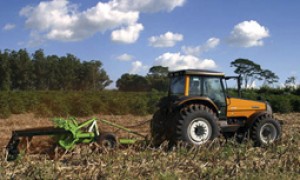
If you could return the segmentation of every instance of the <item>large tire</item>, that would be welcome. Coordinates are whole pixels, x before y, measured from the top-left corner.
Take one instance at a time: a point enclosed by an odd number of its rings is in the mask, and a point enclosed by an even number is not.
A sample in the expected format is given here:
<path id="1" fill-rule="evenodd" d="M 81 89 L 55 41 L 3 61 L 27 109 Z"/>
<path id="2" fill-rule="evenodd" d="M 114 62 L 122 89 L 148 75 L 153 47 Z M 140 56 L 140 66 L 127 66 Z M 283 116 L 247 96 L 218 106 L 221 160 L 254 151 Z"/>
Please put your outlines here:
<path id="1" fill-rule="evenodd" d="M 154 147 L 159 147 L 166 139 L 166 133 L 164 117 L 162 114 L 161 110 L 159 110 L 155 112 L 151 121 L 150 127 L 151 131 L 151 142 Z"/>
<path id="2" fill-rule="evenodd" d="M 192 104 L 182 109 L 178 117 L 175 121 L 176 125 L 176 130 L 175 134 L 177 140 L 186 142 L 191 145 L 200 145 L 206 143 L 206 142 L 214 139 L 219 136 L 220 130 L 219 126 L 217 123 L 217 118 L 215 114 L 212 110 L 205 106 L 197 104 Z"/>
<path id="3" fill-rule="evenodd" d="M 280 124 L 277 120 L 273 119 L 272 115 L 268 114 L 266 114 L 259 117 L 258 118 L 254 123 L 250 131 L 251 137 L 251 138 L 254 142 L 254 145 L 257 146 L 262 146 L 271 144 L 275 141 L 280 138 L 281 134 L 281 128 Z"/>

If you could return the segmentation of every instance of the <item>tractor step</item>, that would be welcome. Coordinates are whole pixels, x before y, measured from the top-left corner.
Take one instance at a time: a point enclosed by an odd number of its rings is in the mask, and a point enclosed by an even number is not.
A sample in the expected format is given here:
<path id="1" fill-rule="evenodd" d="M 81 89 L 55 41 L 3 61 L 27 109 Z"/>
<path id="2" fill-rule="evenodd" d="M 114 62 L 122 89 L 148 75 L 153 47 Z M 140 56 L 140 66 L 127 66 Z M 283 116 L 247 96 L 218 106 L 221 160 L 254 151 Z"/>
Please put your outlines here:
<path id="1" fill-rule="evenodd" d="M 227 121 L 219 121 L 219 125 L 222 133 L 223 131 L 223 133 L 226 132 L 236 132 L 241 126 L 241 124 L 228 124 Z"/>
<path id="2" fill-rule="evenodd" d="M 236 132 L 241 126 L 238 124 L 230 124 L 232 125 L 222 126 L 221 128 L 221 132 Z"/>

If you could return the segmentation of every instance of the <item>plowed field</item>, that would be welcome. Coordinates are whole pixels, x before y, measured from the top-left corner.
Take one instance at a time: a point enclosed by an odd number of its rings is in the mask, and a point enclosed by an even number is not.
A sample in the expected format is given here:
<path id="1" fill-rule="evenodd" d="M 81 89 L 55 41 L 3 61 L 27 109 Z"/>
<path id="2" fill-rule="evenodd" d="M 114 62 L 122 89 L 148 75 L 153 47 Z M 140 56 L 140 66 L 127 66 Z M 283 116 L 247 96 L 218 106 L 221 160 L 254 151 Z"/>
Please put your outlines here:
<path id="1" fill-rule="evenodd" d="M 0 119 L 0 144 L 2 148 L 0 159 L 0 179 L 122 179 L 212 179 L 230 179 L 235 178 L 242 179 L 247 178 L 252 179 L 257 178 L 264 179 L 268 178 L 277 179 L 300 179 L 300 113 L 294 113 L 292 114 L 275 114 L 276 118 L 284 120 L 283 133 L 281 140 L 275 144 L 268 147 L 253 147 L 251 141 L 240 144 L 232 140 L 226 141 L 222 137 L 211 143 L 195 148 L 188 149 L 184 148 L 176 148 L 172 151 L 167 151 L 163 149 L 154 149 L 138 144 L 124 148 L 120 148 L 113 151 L 109 151 L 93 144 L 87 145 L 78 145 L 73 151 L 63 154 L 59 149 L 53 150 L 52 146 L 54 142 L 50 137 L 39 137 L 33 138 L 32 144 L 27 149 L 27 154 L 22 154 L 19 160 L 12 162 L 5 162 L 5 147 L 9 140 L 12 130 L 37 127 L 51 126 L 52 122 L 49 119 L 36 117 L 32 114 L 13 115 L 8 119 Z M 132 127 L 132 129 L 145 135 L 149 134 L 149 122 L 145 122 L 151 118 L 151 116 L 138 117 L 130 115 L 126 116 L 95 116 L 95 117 L 105 119 L 126 126 L 142 125 L 138 127 Z M 118 130 L 99 123 L 100 129 L 103 131 L 115 132 L 119 137 L 130 138 L 135 136 Z M 84 120 L 90 117 L 78 119 Z"/>

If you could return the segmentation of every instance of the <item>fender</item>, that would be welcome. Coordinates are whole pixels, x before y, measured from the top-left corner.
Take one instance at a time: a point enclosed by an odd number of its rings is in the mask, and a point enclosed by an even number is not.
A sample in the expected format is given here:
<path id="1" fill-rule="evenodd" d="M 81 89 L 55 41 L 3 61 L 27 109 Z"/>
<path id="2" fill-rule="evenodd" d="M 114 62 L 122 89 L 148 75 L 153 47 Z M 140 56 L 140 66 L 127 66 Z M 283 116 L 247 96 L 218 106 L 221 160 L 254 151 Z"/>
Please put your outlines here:
<path id="1" fill-rule="evenodd" d="M 261 111 L 263 112 L 259 112 L 255 113 L 252 115 L 250 117 L 247 121 L 245 125 L 245 127 L 250 128 L 251 128 L 256 120 L 261 116 L 266 115 L 264 114 L 269 114 L 273 117 L 274 116 L 266 111 Z"/>
<path id="2" fill-rule="evenodd" d="M 210 98 L 206 97 L 184 97 L 182 98 L 181 98 L 174 102 L 173 107 L 176 108 L 181 106 L 187 104 L 197 103 L 205 105 L 212 109 L 216 114 L 217 116 L 219 113 L 218 114 L 219 110 L 219 109 L 216 105 Z"/>

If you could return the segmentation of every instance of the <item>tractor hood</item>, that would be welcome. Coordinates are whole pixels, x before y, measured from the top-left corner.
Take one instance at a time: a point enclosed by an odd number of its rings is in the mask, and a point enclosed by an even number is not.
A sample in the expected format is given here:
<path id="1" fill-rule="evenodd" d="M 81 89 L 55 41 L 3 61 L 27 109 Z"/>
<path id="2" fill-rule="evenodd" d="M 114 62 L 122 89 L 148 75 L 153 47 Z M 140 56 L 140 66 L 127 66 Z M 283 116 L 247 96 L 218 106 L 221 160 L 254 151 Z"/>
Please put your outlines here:
<path id="1" fill-rule="evenodd" d="M 266 102 L 256 101 L 242 99 L 236 98 L 227 98 L 227 105 L 228 103 L 227 110 L 227 117 L 246 117 L 248 118 L 253 114 L 257 112 L 270 111 L 272 111 L 266 106 L 268 106 Z"/>

